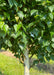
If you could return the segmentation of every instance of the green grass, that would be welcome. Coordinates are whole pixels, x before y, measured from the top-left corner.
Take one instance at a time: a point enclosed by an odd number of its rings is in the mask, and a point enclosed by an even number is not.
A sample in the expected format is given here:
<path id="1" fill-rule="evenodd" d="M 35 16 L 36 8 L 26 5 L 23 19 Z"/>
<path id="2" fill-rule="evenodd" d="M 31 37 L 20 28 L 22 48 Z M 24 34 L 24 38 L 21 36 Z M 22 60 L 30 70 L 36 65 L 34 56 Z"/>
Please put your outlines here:
<path id="1" fill-rule="evenodd" d="M 22 64 L 15 58 L 12 58 L 7 56 L 0 53 L 0 75 L 24 75 L 24 68 Z M 43 71 L 38 71 L 40 70 L 31 68 L 30 71 L 30 75 L 52 75 L 48 73 L 47 73 Z"/>

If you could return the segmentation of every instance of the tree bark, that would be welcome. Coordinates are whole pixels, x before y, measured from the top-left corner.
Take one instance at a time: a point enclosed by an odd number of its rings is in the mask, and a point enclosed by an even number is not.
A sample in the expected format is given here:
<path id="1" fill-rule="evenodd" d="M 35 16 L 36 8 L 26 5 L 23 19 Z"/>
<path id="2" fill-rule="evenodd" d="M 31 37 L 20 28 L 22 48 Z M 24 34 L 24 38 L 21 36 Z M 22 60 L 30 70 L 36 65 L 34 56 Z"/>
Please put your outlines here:
<path id="1" fill-rule="evenodd" d="M 25 50 L 25 54 L 24 65 L 24 75 L 29 75 L 29 57 L 28 50 Z"/>

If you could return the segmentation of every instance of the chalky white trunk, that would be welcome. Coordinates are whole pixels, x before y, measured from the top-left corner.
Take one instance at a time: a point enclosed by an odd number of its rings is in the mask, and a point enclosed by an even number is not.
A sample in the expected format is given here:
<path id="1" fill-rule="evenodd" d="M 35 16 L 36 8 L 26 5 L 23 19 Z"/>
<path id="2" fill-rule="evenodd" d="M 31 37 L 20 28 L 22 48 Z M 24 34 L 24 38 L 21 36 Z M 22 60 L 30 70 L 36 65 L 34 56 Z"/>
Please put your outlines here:
<path id="1" fill-rule="evenodd" d="M 29 75 L 29 57 L 28 50 L 25 50 L 25 56 L 24 65 L 25 63 L 24 70 L 24 75 Z"/>

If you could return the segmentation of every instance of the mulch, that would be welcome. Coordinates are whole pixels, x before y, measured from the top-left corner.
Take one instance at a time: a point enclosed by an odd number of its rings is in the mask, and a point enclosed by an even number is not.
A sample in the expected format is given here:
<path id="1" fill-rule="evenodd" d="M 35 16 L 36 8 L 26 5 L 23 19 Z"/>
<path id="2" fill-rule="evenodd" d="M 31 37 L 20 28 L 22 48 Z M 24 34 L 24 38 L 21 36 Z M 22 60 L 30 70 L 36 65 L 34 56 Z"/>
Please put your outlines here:
<path id="1" fill-rule="evenodd" d="M 14 53 L 10 52 L 11 51 L 0 50 L 0 54 L 1 53 L 10 57 L 11 57 L 15 58 Z"/>

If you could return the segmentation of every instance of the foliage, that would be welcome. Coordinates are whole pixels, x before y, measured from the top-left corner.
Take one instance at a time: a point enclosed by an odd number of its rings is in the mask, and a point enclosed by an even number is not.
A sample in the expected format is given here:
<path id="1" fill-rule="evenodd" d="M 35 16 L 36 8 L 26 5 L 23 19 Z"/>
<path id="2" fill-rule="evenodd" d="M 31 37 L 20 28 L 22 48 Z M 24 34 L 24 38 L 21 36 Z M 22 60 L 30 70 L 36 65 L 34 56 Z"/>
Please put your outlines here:
<path id="1" fill-rule="evenodd" d="M 0 0 L 0 47 L 4 47 L 6 50 L 9 46 L 9 49 L 13 52 L 14 52 L 16 57 L 23 58 L 24 61 L 24 52 L 27 47 L 29 50 L 29 54 L 34 55 L 34 53 L 37 57 L 37 60 L 33 63 L 40 62 L 45 62 L 44 58 L 45 56 L 47 60 L 52 59 L 54 60 L 54 20 L 53 22 L 54 18 L 54 0 Z"/>

